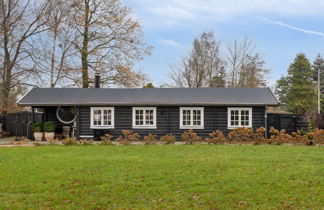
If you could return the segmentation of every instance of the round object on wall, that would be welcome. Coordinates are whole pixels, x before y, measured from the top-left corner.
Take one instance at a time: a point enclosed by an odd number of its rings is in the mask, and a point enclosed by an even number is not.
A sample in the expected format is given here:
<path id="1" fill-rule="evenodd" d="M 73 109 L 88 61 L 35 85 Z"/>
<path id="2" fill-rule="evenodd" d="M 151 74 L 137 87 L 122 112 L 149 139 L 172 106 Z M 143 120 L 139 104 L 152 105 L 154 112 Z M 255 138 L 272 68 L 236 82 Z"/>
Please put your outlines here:
<path id="1" fill-rule="evenodd" d="M 74 122 L 76 119 L 77 114 L 76 107 L 72 106 L 61 106 L 57 108 L 56 115 L 59 121 L 65 124 L 69 124 Z"/>

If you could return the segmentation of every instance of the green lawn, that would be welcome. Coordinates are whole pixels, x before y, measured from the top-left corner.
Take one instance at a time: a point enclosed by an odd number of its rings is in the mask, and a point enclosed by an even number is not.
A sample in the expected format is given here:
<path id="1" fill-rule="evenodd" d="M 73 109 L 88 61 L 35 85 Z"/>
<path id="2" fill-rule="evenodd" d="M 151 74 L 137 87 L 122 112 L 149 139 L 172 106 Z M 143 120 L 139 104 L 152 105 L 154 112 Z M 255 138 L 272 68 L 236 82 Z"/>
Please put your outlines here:
<path id="1" fill-rule="evenodd" d="M 51 146 L 0 148 L 0 209 L 25 208 L 35 209 L 54 208 L 60 209 L 101 208 L 216 208 L 222 209 L 235 208 L 273 209 L 302 208 L 324 209 L 324 147 L 290 146 L 251 146 L 177 145 L 160 145 L 153 146 Z"/>

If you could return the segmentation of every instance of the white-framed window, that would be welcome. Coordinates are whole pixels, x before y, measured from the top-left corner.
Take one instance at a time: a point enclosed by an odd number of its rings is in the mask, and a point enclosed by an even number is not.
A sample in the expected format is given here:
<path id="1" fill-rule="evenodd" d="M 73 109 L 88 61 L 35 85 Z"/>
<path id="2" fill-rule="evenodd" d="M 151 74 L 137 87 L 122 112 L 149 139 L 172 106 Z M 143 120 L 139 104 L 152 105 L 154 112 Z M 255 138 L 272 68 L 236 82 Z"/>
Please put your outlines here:
<path id="1" fill-rule="evenodd" d="M 252 108 L 238 107 L 230 107 L 232 108 L 228 108 L 228 128 L 230 129 L 244 127 L 252 127 Z"/>
<path id="2" fill-rule="evenodd" d="M 132 125 L 134 129 L 156 129 L 156 107 L 133 107 L 133 121 Z"/>
<path id="3" fill-rule="evenodd" d="M 91 126 L 89 126 L 93 129 L 113 129 L 114 127 L 114 107 L 91 107 Z"/>
<path id="4" fill-rule="evenodd" d="M 180 129 L 204 129 L 204 108 L 202 107 L 180 107 Z"/>

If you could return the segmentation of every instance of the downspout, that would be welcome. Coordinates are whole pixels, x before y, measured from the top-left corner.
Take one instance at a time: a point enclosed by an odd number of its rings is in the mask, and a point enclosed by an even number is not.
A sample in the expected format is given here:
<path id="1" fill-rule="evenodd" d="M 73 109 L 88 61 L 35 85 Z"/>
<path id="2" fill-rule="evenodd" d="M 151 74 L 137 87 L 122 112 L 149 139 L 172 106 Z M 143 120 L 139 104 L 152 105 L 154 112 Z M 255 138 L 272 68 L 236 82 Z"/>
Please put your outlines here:
<path id="1" fill-rule="evenodd" d="M 77 109 L 77 113 L 76 128 L 76 139 L 79 140 L 80 140 L 80 127 L 81 129 L 80 122 L 80 108 L 78 105 Z"/>
<path id="2" fill-rule="evenodd" d="M 267 140 L 268 136 L 268 128 L 267 117 L 268 119 L 267 112 L 267 104 L 265 107 L 265 113 L 264 111 L 265 117 L 265 123 L 264 121 L 265 129 L 265 137 Z"/>
<path id="3" fill-rule="evenodd" d="M 35 120 L 34 115 L 34 107 L 32 105 L 32 125 L 33 125 Z M 35 140 L 33 135 L 32 140 Z M 33 131 L 32 132 L 33 134 Z"/>

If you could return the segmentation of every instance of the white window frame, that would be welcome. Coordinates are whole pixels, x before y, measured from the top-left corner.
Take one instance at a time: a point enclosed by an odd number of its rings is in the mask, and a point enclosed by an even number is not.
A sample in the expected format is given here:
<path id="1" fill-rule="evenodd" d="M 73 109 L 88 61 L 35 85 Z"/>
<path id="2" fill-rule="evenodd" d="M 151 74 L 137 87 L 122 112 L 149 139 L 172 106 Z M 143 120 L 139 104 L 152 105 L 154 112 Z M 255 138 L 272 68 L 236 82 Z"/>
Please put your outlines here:
<path id="1" fill-rule="evenodd" d="M 114 129 L 115 127 L 115 108 L 113 107 L 91 107 L 90 110 L 90 117 L 91 123 L 90 128 L 93 129 Z M 94 110 L 101 110 L 101 112 L 102 114 L 104 110 L 110 110 L 111 112 L 111 118 L 112 124 L 110 125 L 94 125 Z M 103 113 L 102 116 L 101 122 L 103 122 Z"/>
<path id="2" fill-rule="evenodd" d="M 155 129 L 157 128 L 156 124 L 157 118 L 157 108 L 155 107 L 133 107 L 132 110 L 132 128 L 135 129 Z M 146 111 L 149 110 L 153 110 L 153 125 L 146 125 L 145 123 L 145 119 Z M 136 111 L 138 110 L 142 110 L 143 112 L 143 125 L 136 125 Z"/>
<path id="3" fill-rule="evenodd" d="M 228 107 L 228 129 L 232 129 L 244 127 L 252 128 L 252 107 Z M 232 126 L 231 123 L 231 111 L 239 111 L 239 125 L 237 126 Z M 241 123 L 241 111 L 249 111 L 249 125 L 247 126 L 242 126 Z"/>
<path id="4" fill-rule="evenodd" d="M 180 107 L 180 129 L 204 129 L 204 107 Z M 201 125 L 193 125 L 193 110 L 199 110 L 201 113 Z M 183 111 L 186 110 L 190 110 L 190 125 L 183 125 Z"/>

